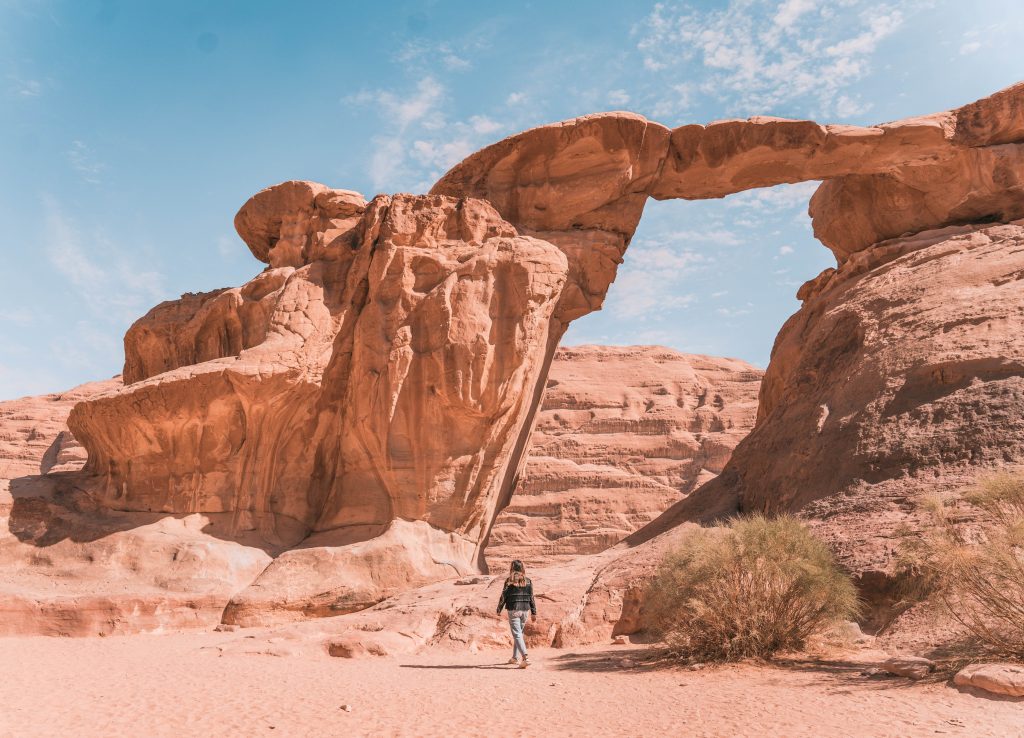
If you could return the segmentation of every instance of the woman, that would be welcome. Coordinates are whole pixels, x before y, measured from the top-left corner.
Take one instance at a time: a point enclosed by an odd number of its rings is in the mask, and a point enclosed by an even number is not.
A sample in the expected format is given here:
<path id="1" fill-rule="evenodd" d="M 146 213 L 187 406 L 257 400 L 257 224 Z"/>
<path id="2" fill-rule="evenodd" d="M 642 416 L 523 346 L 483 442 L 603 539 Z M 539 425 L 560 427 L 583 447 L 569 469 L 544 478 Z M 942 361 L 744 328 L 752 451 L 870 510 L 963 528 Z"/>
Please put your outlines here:
<path id="1" fill-rule="evenodd" d="M 518 559 L 511 562 L 509 575 L 506 580 L 497 608 L 498 615 L 503 608 L 507 608 L 509 622 L 514 644 L 512 657 L 508 664 L 518 664 L 521 669 L 527 668 L 530 664 L 523 635 L 524 628 L 529 614 L 536 621 L 536 607 L 531 580 L 526 577 L 524 563 Z M 519 654 L 523 655 L 521 663 L 517 658 Z"/>

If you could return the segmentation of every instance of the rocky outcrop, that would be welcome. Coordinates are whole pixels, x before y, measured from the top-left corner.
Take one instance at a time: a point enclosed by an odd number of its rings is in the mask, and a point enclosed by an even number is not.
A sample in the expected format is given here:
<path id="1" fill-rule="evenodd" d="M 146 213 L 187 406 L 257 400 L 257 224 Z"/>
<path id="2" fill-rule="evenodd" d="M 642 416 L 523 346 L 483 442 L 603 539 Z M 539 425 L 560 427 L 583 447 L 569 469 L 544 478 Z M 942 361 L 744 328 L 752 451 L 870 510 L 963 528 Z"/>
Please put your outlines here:
<path id="1" fill-rule="evenodd" d="M 519 558 L 531 565 L 543 565 L 605 550 L 659 515 L 666 508 L 721 471 L 736 444 L 748 433 L 755 419 L 761 371 L 739 360 L 682 354 L 662 347 L 577 346 L 560 348 L 553 361 L 527 461 L 509 505 L 497 516 L 485 555 L 492 571 L 504 571 L 512 558 Z"/>
<path id="2" fill-rule="evenodd" d="M 334 603 L 377 601 L 398 587 L 478 569 L 486 536 L 502 495 L 509 496 L 546 367 L 563 327 L 551 317 L 566 278 L 566 256 L 551 243 L 520 235 L 485 202 L 434 196 L 378 197 L 356 218 L 330 220 L 314 254 L 307 236 L 295 236 L 283 262 L 274 256 L 286 238 L 273 242 L 267 258 L 279 263 L 240 290 L 158 307 L 129 332 L 137 367 L 172 366 L 170 370 L 75 406 L 68 425 L 90 452 L 86 472 L 99 479 L 99 498 L 109 508 L 132 511 L 229 514 L 234 532 L 258 531 L 269 544 L 292 546 L 312 533 L 327 532 L 273 563 L 256 584 L 263 602 L 268 584 L 301 559 L 314 571 L 328 548 L 348 547 L 352 557 L 394 558 L 393 576 L 373 579 L 370 595 L 354 578 L 343 576 Z M 249 303 L 249 317 L 269 316 L 263 341 L 249 348 L 239 340 L 209 340 L 210 314 L 234 317 Z M 312 195 L 313 204 L 298 216 L 281 215 L 278 228 L 297 228 L 296 221 L 325 228 L 317 202 L 340 200 L 320 187 L 285 184 L 286 204 L 294 208 L 297 191 Z M 274 193 L 261 193 L 239 214 L 240 231 L 261 245 L 259 219 L 273 211 Z M 290 577 L 275 606 L 286 614 L 301 595 L 297 578 Z M 395 528 L 419 520 L 429 529 L 409 538 Z M 322 583 L 310 576 L 308 597 L 323 596 Z M 187 318 L 173 331 L 166 329 L 168 312 Z M 222 354 L 197 365 L 184 363 L 209 351 Z M 421 548 L 414 557 L 404 556 L 407 545 Z M 361 543 L 384 535 L 375 547 Z"/>
<path id="3" fill-rule="evenodd" d="M 0 582 L 0 635 L 37 634 L 67 636 L 122 634 L 217 625 L 232 594 L 248 585 L 268 564 L 272 556 L 260 546 L 244 540 L 225 540 L 219 516 L 179 516 L 115 513 L 97 505 L 82 486 L 83 478 L 76 473 L 85 462 L 85 452 L 67 429 L 66 421 L 73 404 L 118 388 L 122 382 L 118 378 L 82 385 L 66 392 L 0 403 Z"/>
<path id="4" fill-rule="evenodd" d="M 799 512 L 825 538 L 858 580 L 871 608 L 866 615 L 875 626 L 886 622 L 890 607 L 900 598 L 899 583 L 894 580 L 902 537 L 915 533 L 927 518 L 924 507 L 930 497 L 953 494 L 1000 468 L 1024 463 L 1024 339 L 1019 329 L 1024 308 L 1024 222 L 1003 225 L 953 227 L 879 244 L 803 287 L 803 307 L 787 321 L 778 337 L 762 385 L 757 423 L 752 433 L 738 445 L 721 475 L 676 505 L 632 541 L 636 543 L 684 521 L 707 521 L 742 512 Z"/>
<path id="5" fill-rule="evenodd" d="M 234 593 L 228 614 L 244 623 L 344 612 L 434 579 L 478 572 L 495 518 L 512 498 L 558 340 L 570 321 L 600 307 L 648 198 L 704 198 L 784 182 L 825 179 L 810 205 L 815 229 L 839 264 L 800 290 L 806 304 L 782 331 L 762 392 L 757 428 L 720 475 L 630 538 L 631 545 L 678 520 L 755 509 L 804 509 L 831 499 L 818 519 L 848 522 L 832 539 L 842 551 L 867 551 L 888 529 L 874 518 L 876 510 L 907 519 L 906 480 L 930 479 L 1018 458 L 1019 435 L 1016 420 L 1019 347 L 1009 335 L 1017 306 L 1018 226 L 997 225 L 1023 216 L 1019 171 L 1024 85 L 955 110 L 866 128 L 760 118 L 670 129 L 623 112 L 588 116 L 523 132 L 475 153 L 443 177 L 428 195 L 363 196 L 309 182 L 287 182 L 260 192 L 236 216 L 237 231 L 268 269 L 246 285 L 159 305 L 126 335 L 125 385 L 75 405 L 68 424 L 89 455 L 73 484 L 104 510 L 183 517 L 200 514 L 226 538 L 251 538 L 280 554 L 247 591 Z M 715 414 L 694 412 L 699 424 Z"/>
<path id="6" fill-rule="evenodd" d="M 75 473 L 85 461 L 83 453 L 52 468 L 47 460 L 61 447 L 78 448 L 65 423 L 73 404 L 120 388 L 117 379 L 84 385 L 64 393 L 0 403 L 0 470 L 0 545 L 0 634 L 110 635 L 230 624 L 256 626 L 331 616 L 325 634 L 299 631 L 303 639 L 327 638 L 332 654 L 351 656 L 403 652 L 430 647 L 485 647 L 504 643 L 506 628 L 495 628 L 493 607 L 501 577 L 463 575 L 452 562 L 431 558 L 442 534 L 424 522 L 396 521 L 380 535 L 352 544 L 366 532 L 343 529 L 312 535 L 292 550 L 267 545 L 256 532 L 233 531 L 230 513 L 178 515 L 112 511 L 90 499 L 85 478 Z M 596 421 L 564 423 L 552 408 L 541 412 L 542 440 L 534 451 L 568 453 L 614 483 L 584 491 L 563 488 L 547 490 L 584 530 L 570 534 L 563 550 L 597 550 L 600 539 L 585 530 L 608 523 L 607 509 L 641 509 L 640 520 L 654 514 L 660 496 L 646 493 L 713 474 L 753 417 L 759 372 L 738 361 L 685 355 L 655 347 L 576 347 L 558 352 L 550 379 L 562 389 L 548 394 L 558 407 L 573 405 Z M 531 644 L 569 646 L 642 630 L 639 593 L 672 533 L 634 551 L 571 556 L 536 555 L 530 562 L 543 604 L 539 621 L 527 630 Z M 497 519 L 498 530 L 537 505 L 530 494 L 521 505 L 516 499 Z M 572 528 L 562 513 L 529 530 L 533 536 Z M 609 545 L 640 523 L 614 516 L 623 533 L 603 538 Z M 617 406 L 604 396 L 612 385 L 623 397 Z M 526 465 L 547 469 L 551 457 L 539 456 Z M 691 455 L 677 459 L 658 456 L 674 449 Z M 534 571 L 534 559 L 558 564 Z M 520 532 L 516 548 L 531 548 Z M 673 432 L 687 441 L 673 448 Z M 682 493 L 672 488 L 670 501 Z"/>

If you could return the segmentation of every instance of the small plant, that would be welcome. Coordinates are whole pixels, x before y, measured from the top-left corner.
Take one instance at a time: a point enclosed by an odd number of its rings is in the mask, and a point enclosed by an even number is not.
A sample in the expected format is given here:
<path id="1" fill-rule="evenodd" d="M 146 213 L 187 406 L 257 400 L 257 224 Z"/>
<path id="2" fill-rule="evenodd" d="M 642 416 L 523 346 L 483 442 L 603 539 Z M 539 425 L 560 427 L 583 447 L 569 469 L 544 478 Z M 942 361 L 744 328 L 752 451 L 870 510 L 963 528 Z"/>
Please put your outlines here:
<path id="1" fill-rule="evenodd" d="M 795 518 L 754 516 L 734 519 L 724 527 L 696 529 L 686 535 L 677 549 L 666 556 L 651 583 L 645 603 L 650 617 L 672 651 L 680 657 L 694 661 L 732 661 L 750 657 L 768 658 L 779 652 L 801 649 L 810 636 L 821 633 L 837 620 L 854 618 L 860 608 L 853 582 L 837 566 L 828 548 Z"/>
<path id="2" fill-rule="evenodd" d="M 980 526 L 962 525 L 953 516 L 953 504 L 934 500 L 930 506 L 933 524 L 925 535 L 905 549 L 905 557 L 921 575 L 925 591 L 940 598 L 950 615 L 985 646 L 998 653 L 1024 659 L 1024 476 L 1002 474 L 982 481 L 977 487 L 963 495 L 963 499 L 983 513 L 985 520 Z"/>

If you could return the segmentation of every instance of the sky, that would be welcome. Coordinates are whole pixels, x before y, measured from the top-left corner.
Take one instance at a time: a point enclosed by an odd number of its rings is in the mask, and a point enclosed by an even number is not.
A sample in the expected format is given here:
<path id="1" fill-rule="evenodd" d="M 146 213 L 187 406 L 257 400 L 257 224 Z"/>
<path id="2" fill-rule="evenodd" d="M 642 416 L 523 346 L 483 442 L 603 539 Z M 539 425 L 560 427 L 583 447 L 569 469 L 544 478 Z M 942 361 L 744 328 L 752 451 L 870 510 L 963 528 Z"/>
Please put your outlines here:
<path id="1" fill-rule="evenodd" d="M 125 329 L 154 305 L 181 294 L 242 284 L 263 269 L 233 231 L 233 214 L 258 189 L 289 179 L 306 179 L 361 192 L 424 192 L 448 168 L 478 148 L 534 125 L 606 110 L 632 110 L 669 126 L 762 114 L 867 125 L 956 107 L 1024 79 L 1024 3 L 1014 0 L 738 0 L 682 3 L 605 0 L 489 3 L 449 1 L 335 3 L 0 0 L 0 399 L 57 391 L 120 372 Z M 603 309 L 573 323 L 563 343 L 659 344 L 690 352 L 737 357 L 765 367 L 778 329 L 799 306 L 794 292 L 835 260 L 812 236 L 806 210 L 815 182 L 740 193 L 721 200 L 650 202 Z"/>

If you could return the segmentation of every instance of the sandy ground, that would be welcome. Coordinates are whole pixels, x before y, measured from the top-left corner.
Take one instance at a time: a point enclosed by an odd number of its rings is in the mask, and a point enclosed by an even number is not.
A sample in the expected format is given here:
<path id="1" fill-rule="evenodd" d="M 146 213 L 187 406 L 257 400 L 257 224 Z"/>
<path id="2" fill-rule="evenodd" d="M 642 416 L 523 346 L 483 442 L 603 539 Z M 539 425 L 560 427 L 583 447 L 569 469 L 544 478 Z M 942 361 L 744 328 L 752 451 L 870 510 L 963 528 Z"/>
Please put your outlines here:
<path id="1" fill-rule="evenodd" d="M 741 665 L 695 671 L 654 666 L 622 667 L 622 658 L 643 659 L 645 651 L 632 647 L 599 647 L 574 651 L 534 650 L 534 666 L 522 671 L 503 665 L 505 653 L 456 654 L 436 652 L 416 656 L 347 660 L 307 650 L 261 646 L 263 653 L 239 653 L 238 643 L 258 643 L 233 632 L 71 639 L 32 637 L 0 639 L 0 736 L 355 736 L 646 736 L 669 735 L 708 736 L 1019 736 L 1024 734 L 1024 700 L 990 698 L 957 690 L 943 681 L 913 684 L 904 679 L 862 677 L 863 664 L 798 662 L 782 666 Z"/>

